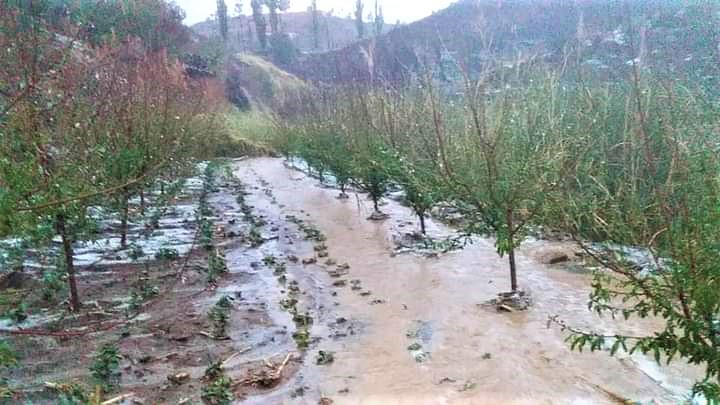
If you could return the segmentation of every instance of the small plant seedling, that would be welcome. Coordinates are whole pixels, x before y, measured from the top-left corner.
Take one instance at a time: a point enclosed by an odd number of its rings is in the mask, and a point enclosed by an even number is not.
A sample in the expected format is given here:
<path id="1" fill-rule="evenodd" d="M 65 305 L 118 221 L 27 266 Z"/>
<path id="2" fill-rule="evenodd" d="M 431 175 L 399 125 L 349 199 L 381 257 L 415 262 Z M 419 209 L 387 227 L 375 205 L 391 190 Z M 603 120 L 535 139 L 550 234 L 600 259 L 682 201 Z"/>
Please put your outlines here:
<path id="1" fill-rule="evenodd" d="M 129 247 L 129 251 L 128 256 L 131 260 L 136 261 L 143 257 L 145 255 L 144 251 L 141 246 L 138 245 L 133 243 Z"/>
<path id="2" fill-rule="evenodd" d="M 299 350 L 304 350 L 308 348 L 310 343 L 310 334 L 308 330 L 303 328 L 296 331 L 292 336 L 295 341 L 297 346 Z"/>
<path id="3" fill-rule="evenodd" d="M 216 339 L 223 339 L 227 338 L 227 327 L 229 319 L 229 316 L 226 308 L 216 305 L 211 310 L 209 314 L 210 319 L 212 324 L 212 331 L 211 336 Z"/>
<path id="4" fill-rule="evenodd" d="M 208 283 L 214 283 L 219 275 L 223 274 L 228 273 L 227 263 L 222 253 L 218 249 L 214 249 L 210 251 L 208 262 Z"/>
<path id="5" fill-rule="evenodd" d="M 218 361 L 213 363 L 205 369 L 204 378 L 207 381 L 211 381 L 216 379 L 223 375 L 222 366 L 222 362 Z"/>
<path id="6" fill-rule="evenodd" d="M 230 297 L 226 295 L 222 297 L 221 297 L 216 304 L 217 307 L 225 309 L 229 309 L 228 310 L 233 308 L 233 302 L 234 300 Z"/>
<path id="7" fill-rule="evenodd" d="M 293 316 L 293 320 L 298 327 L 306 327 L 312 324 L 313 322 L 313 318 L 307 313 L 304 314 L 296 313 Z"/>
<path id="8" fill-rule="evenodd" d="M 27 306 L 25 303 L 21 303 L 13 308 L 9 309 L 5 312 L 4 317 L 11 320 L 15 324 L 20 324 L 25 321 L 28 317 L 27 312 Z"/>
<path id="9" fill-rule="evenodd" d="M 316 359 L 316 364 L 319 365 L 326 365 L 330 364 L 334 362 L 334 352 L 326 351 L 322 351 L 322 350 L 318 352 L 318 355 Z"/>
<path id="10" fill-rule="evenodd" d="M 264 265 L 269 266 L 274 266 L 277 262 L 277 260 L 275 256 L 273 255 L 266 255 L 263 259 L 262 261 Z"/>
<path id="11" fill-rule="evenodd" d="M 43 274 L 41 294 L 44 300 L 50 302 L 54 301 L 57 297 L 65 288 L 66 282 L 63 278 L 63 274 L 57 270 L 52 271 L 47 271 Z"/>
<path id="12" fill-rule="evenodd" d="M 251 246 L 251 247 L 256 248 L 260 246 L 265 243 L 265 239 L 263 238 L 261 233 L 257 226 L 253 226 L 250 230 L 247 239 Z"/>
<path id="13" fill-rule="evenodd" d="M 91 374 L 98 384 L 102 387 L 105 392 L 111 391 L 117 384 L 120 376 L 119 369 L 121 357 L 118 348 L 114 345 L 110 344 L 106 344 L 96 354 L 90 369 Z"/>
<path id="14" fill-rule="evenodd" d="M 228 405 L 233 401 L 234 395 L 231 389 L 232 387 L 232 382 L 228 377 L 221 375 L 208 384 L 203 387 L 201 397 L 207 404 L 214 405 Z"/>
<path id="15" fill-rule="evenodd" d="M 161 248 L 156 252 L 155 257 L 158 260 L 162 260 L 169 261 L 177 259 L 179 257 L 179 253 L 176 249 L 168 248 Z"/>

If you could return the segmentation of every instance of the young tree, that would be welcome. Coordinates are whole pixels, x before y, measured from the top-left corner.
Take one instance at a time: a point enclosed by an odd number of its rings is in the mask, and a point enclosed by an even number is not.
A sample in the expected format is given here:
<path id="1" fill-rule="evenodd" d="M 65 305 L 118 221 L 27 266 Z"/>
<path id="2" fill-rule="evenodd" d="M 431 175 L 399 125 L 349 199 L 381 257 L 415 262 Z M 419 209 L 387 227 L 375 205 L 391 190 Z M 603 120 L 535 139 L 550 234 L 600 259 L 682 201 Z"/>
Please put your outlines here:
<path id="1" fill-rule="evenodd" d="M 364 39 L 365 33 L 365 24 L 363 18 L 363 14 L 364 4 L 362 0 L 356 0 L 355 13 L 354 12 L 355 17 L 356 27 L 359 39 Z"/>
<path id="2" fill-rule="evenodd" d="M 563 108 L 572 98 L 570 91 L 562 92 L 555 75 L 547 73 L 535 77 L 529 86 L 504 89 L 500 95 L 491 98 L 485 92 L 483 79 L 466 81 L 466 108 L 449 112 L 458 113 L 463 117 L 451 117 L 450 121 L 459 124 L 461 128 L 449 128 L 437 95 L 428 79 L 426 83 L 436 139 L 439 173 L 452 200 L 457 201 L 468 222 L 467 232 L 477 234 L 489 234 L 495 236 L 498 255 L 509 257 L 511 289 L 512 293 L 519 292 L 515 252 L 525 238 L 528 226 L 539 216 L 549 193 L 556 187 L 568 159 L 563 135 Z M 454 135 L 452 142 L 447 137 Z"/>
<path id="3" fill-rule="evenodd" d="M 366 142 L 361 141 L 360 145 L 354 146 L 357 148 L 352 161 L 352 179 L 353 183 L 356 187 L 369 195 L 373 203 L 373 214 L 368 218 L 372 220 L 381 220 L 387 218 L 386 214 L 382 213 L 379 203 L 387 192 L 390 181 L 389 171 L 388 168 L 393 158 L 383 145 L 373 140 Z"/>
<path id="4" fill-rule="evenodd" d="M 411 161 L 401 152 L 396 152 L 396 162 L 390 168 L 390 177 L 396 184 L 400 185 L 405 193 L 405 200 L 409 205 L 419 220 L 420 230 L 423 235 L 427 235 L 426 222 L 426 217 L 430 211 L 440 199 L 439 187 L 432 182 L 434 175 L 432 165 L 426 165 L 419 161 Z"/>
<path id="5" fill-rule="evenodd" d="M 260 44 L 261 49 L 264 50 L 267 48 L 267 24 L 263 12 L 263 3 L 259 0 L 252 0 L 251 4 L 253 15 L 253 19 L 255 24 L 257 37 Z"/>
<path id="6" fill-rule="evenodd" d="M 227 42 L 228 36 L 228 11 L 227 6 L 225 0 L 217 0 L 217 8 L 216 15 L 218 26 L 219 32 L 224 41 Z"/>

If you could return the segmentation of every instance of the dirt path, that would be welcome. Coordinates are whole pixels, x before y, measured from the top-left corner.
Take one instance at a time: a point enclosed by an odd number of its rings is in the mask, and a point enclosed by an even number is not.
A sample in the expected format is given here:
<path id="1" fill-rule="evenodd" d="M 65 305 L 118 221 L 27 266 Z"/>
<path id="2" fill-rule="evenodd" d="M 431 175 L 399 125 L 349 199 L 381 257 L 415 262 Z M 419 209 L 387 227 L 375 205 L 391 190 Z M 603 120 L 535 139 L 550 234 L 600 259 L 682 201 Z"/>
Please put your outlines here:
<path id="1" fill-rule="evenodd" d="M 612 359 L 605 353 L 570 353 L 560 330 L 547 328 L 548 315 L 558 315 L 572 325 L 607 331 L 618 330 L 629 333 L 648 333 L 652 324 L 619 324 L 587 313 L 589 276 L 544 266 L 522 254 L 519 260 L 521 287 L 531 292 L 535 305 L 526 313 L 500 314 L 477 305 L 508 289 L 506 264 L 496 256 L 491 240 L 479 240 L 465 250 L 429 259 L 407 254 L 391 257 L 392 235 L 414 223 L 409 211 L 393 201 L 382 207 L 391 217 L 383 223 L 366 221 L 372 207 L 363 195 L 352 195 L 349 200 L 337 200 L 338 191 L 317 186 L 317 181 L 285 166 L 281 160 L 268 158 L 235 162 L 234 172 L 244 183 L 256 186 L 248 200 L 257 212 L 269 218 L 285 218 L 288 214 L 312 223 L 328 237 L 326 243 L 331 260 L 350 264 L 349 275 L 336 279 L 327 274 L 337 266 L 323 264 L 326 258 L 318 258 L 318 264 L 292 267 L 289 272 L 298 280 L 316 320 L 311 331 L 314 339 L 302 366 L 288 387 L 268 396 L 247 398 L 248 403 L 289 402 L 292 392 L 296 402 L 315 403 L 323 396 L 341 404 L 536 403 L 618 403 L 618 398 L 671 404 L 682 400 L 698 371 L 680 363 L 661 368 L 644 355 Z M 335 352 L 335 361 L 328 365 L 314 365 L 318 350 Z M 430 223 L 432 232 L 449 232 L 440 224 Z M 314 254 L 306 250 L 297 252 L 301 260 Z M 275 225 L 293 232 L 288 223 Z M 346 286 L 332 286 L 339 280 L 346 280 Z"/>

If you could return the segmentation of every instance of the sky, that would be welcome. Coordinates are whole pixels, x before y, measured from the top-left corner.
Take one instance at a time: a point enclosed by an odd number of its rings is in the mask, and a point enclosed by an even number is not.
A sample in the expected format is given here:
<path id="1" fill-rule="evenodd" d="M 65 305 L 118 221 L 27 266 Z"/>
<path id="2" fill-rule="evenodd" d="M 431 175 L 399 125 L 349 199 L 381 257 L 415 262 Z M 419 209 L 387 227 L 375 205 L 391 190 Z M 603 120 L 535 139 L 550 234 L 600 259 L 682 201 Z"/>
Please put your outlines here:
<path id="1" fill-rule="evenodd" d="M 383 9 L 385 21 L 392 24 L 398 20 L 407 23 L 421 19 L 429 15 L 434 11 L 440 10 L 451 4 L 455 0 L 378 0 Z M 205 20 L 211 15 L 215 13 L 216 5 L 215 0 L 176 0 L 174 1 L 187 12 L 186 24 L 191 25 Z M 324 11 L 334 10 L 334 16 L 346 16 L 354 10 L 355 0 L 318 0 L 318 8 Z M 291 7 L 289 11 L 306 11 L 312 0 L 290 0 Z M 374 7 L 374 0 L 365 0 L 365 14 L 370 13 Z M 236 0 L 226 0 L 230 15 L 235 15 L 234 11 Z M 246 14 L 250 14 L 249 0 L 242 0 Z"/>

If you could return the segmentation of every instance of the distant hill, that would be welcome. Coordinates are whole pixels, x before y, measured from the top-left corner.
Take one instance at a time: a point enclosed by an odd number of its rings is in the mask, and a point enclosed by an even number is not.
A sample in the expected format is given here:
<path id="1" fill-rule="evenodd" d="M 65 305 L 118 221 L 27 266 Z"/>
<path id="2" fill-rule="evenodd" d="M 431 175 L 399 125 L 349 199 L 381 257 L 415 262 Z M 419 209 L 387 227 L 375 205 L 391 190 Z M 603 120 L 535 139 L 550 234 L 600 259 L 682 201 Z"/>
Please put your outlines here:
<path id="1" fill-rule="evenodd" d="M 471 70 L 489 62 L 503 64 L 509 68 L 517 64 L 538 59 L 559 65 L 565 61 L 569 49 L 573 60 L 581 60 L 584 66 L 608 77 L 625 75 L 635 61 L 670 75 L 689 72 L 711 79 L 710 74 L 720 62 L 720 2 L 713 0 L 638 0 L 632 1 L 608 0 L 461 0 L 445 9 L 417 22 L 390 30 L 384 35 L 351 44 L 341 49 L 323 53 L 306 54 L 287 68 L 300 77 L 311 81 L 330 82 L 372 82 L 382 80 L 394 81 L 407 79 L 421 71 L 423 66 L 431 66 L 445 75 L 456 75 L 460 65 Z"/>
<path id="2" fill-rule="evenodd" d="M 319 47 L 315 48 L 313 35 L 312 14 L 308 12 L 293 12 L 289 13 L 280 13 L 282 31 L 289 35 L 300 52 L 322 52 L 342 48 L 356 42 L 358 38 L 354 19 L 340 17 L 320 12 L 320 24 Z M 258 51 L 259 47 L 255 31 L 255 27 L 252 17 L 248 16 L 232 17 L 228 24 L 231 49 L 238 51 Z M 213 20 L 208 20 L 191 27 L 196 34 L 209 38 L 218 35 L 217 21 Z M 368 23 L 365 28 L 366 33 L 373 33 L 373 26 Z M 394 24 L 385 24 L 384 32 L 393 29 Z"/>

